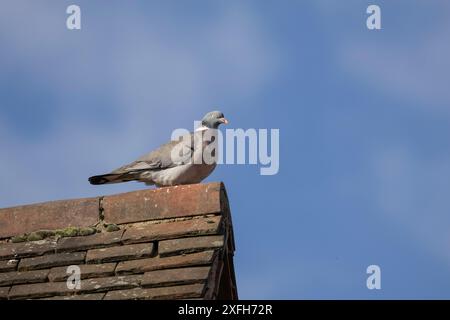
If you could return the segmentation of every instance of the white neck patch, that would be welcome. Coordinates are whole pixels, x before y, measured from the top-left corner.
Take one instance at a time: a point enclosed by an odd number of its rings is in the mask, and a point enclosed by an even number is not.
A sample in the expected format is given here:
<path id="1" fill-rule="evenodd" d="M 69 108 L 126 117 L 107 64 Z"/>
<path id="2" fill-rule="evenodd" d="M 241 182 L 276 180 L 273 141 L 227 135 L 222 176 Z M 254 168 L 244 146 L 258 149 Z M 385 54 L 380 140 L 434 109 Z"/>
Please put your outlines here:
<path id="1" fill-rule="evenodd" d="M 205 126 L 201 126 L 195 130 L 196 132 L 199 131 L 203 131 L 208 130 L 208 127 Z"/>

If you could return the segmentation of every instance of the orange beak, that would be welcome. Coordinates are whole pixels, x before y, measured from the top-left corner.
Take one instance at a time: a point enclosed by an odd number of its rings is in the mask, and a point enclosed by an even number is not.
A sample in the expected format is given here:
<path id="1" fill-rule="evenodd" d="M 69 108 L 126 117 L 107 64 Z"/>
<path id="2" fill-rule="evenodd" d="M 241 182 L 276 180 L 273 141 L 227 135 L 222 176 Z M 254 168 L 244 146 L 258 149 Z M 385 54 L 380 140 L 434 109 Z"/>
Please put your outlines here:
<path id="1" fill-rule="evenodd" d="M 225 118 L 220 118 L 219 120 L 224 124 L 228 124 L 229 123 L 227 119 Z"/>

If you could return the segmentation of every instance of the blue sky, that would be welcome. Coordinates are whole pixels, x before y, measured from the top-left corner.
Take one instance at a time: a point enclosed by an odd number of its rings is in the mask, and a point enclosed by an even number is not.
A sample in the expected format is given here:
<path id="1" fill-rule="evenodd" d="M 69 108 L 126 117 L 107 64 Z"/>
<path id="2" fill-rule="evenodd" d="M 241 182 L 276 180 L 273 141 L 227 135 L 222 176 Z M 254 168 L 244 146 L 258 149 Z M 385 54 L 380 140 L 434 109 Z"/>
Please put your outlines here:
<path id="1" fill-rule="evenodd" d="M 0 6 L 0 168 L 0 208 L 41 201 L 109 194 L 145 188 L 137 183 L 96 187 L 88 185 L 87 176 L 109 171 L 166 142 L 174 128 L 189 128 L 206 112 L 216 108 L 224 112 L 234 128 L 280 128 L 280 172 L 274 176 L 260 176 L 258 165 L 220 165 L 207 180 L 225 182 L 230 199 L 237 247 L 235 262 L 240 298 L 261 299 L 311 299 L 450 298 L 450 37 L 450 4 L 446 1 L 286 1 L 44 1 L 1 1 Z M 65 28 L 66 6 L 76 3 L 82 9 L 82 31 L 70 31 Z M 382 14 L 382 31 L 369 31 L 365 25 L 367 5 L 379 4 Z M 382 267 L 382 290 L 366 289 L 366 268 L 373 263 Z"/>

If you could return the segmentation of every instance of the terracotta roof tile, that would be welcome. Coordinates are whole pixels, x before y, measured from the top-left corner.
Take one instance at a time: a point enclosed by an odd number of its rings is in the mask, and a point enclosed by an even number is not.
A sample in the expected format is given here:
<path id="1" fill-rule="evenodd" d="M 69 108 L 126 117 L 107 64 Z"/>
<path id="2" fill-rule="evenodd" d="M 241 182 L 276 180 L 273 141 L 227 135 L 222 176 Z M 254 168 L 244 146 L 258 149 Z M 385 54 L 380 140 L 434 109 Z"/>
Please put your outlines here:
<path id="1" fill-rule="evenodd" d="M 96 198 L 59 201 L 0 210 L 0 291 L 0 299 L 53 299 L 76 300 L 133 299 L 237 299 L 237 293 L 233 265 L 234 240 L 227 196 L 224 186 L 220 183 L 209 183 L 147 190 Z M 73 289 L 66 281 L 73 276 L 67 268 L 73 265 L 79 266 L 80 273 L 80 288 Z M 33 232 L 43 235 L 44 240 L 15 243 L 10 242 L 35 238 L 28 235 Z M 117 228 L 114 224 L 118 225 L 119 231 L 106 232 Z"/>
<path id="2" fill-rule="evenodd" d="M 117 263 L 105 263 L 101 264 L 93 264 L 79 265 L 81 273 L 80 277 L 81 279 L 92 278 L 107 277 L 114 276 Z M 67 274 L 67 267 L 56 267 L 51 269 L 48 275 L 49 280 L 53 282 L 64 281 L 72 274 Z"/>
<path id="3" fill-rule="evenodd" d="M 98 233 L 93 235 L 76 237 L 68 237 L 60 239 L 56 247 L 56 251 L 58 252 L 75 251 L 91 249 L 103 247 L 107 247 L 122 243 L 121 242 L 122 235 L 125 230 L 118 230 L 120 231 Z"/>
<path id="4" fill-rule="evenodd" d="M 45 283 L 17 285 L 12 287 L 8 295 L 9 299 L 20 299 L 35 298 L 53 296 L 66 294 L 67 295 L 73 293 L 73 290 L 69 289 L 65 282 L 59 282 L 55 283 L 51 282 L 47 282 Z"/>
<path id="5" fill-rule="evenodd" d="M 118 274 L 143 273 L 149 271 L 172 268 L 203 265 L 207 265 L 213 263 L 214 251 L 203 251 L 197 253 L 180 255 L 176 256 L 162 258 L 158 257 L 148 259 L 136 260 L 125 261 L 121 262 L 117 265 L 116 272 Z"/>
<path id="6" fill-rule="evenodd" d="M 152 255 L 154 247 L 153 243 L 141 243 L 143 244 L 138 244 L 119 246 L 107 248 L 89 250 L 87 254 L 86 261 L 88 264 L 93 263 L 102 263 L 120 261 L 126 260 L 139 259 L 149 257 Z"/>
<path id="7" fill-rule="evenodd" d="M 5 286 L 15 284 L 35 283 L 42 282 L 46 282 L 49 270 L 38 270 L 36 271 L 14 272 L 0 273 L 0 286 Z"/>
<path id="8" fill-rule="evenodd" d="M 27 232 L 46 229 L 58 229 L 72 226 L 85 227 L 96 223 L 98 219 L 99 198 L 66 200 L 16 207 L 12 208 L 0 209 L 0 238 L 15 236 Z M 34 230 L 28 230 L 31 226 Z"/>
<path id="9" fill-rule="evenodd" d="M 183 254 L 201 251 L 202 250 L 206 250 L 220 248 L 224 246 L 224 238 L 221 234 L 216 236 L 209 236 L 186 238 L 176 239 L 161 241 L 159 244 L 159 254 L 162 256 L 166 256 L 178 254 Z"/>
<path id="10" fill-rule="evenodd" d="M 203 184 L 179 186 L 139 191 L 104 197 L 102 204 L 105 220 L 111 223 L 119 224 L 162 219 L 201 215 L 212 213 L 218 213 L 221 211 L 220 202 L 220 194 L 221 184 L 214 183 Z"/>
<path id="11" fill-rule="evenodd" d="M 177 238 L 180 237 L 212 234 L 216 234 L 219 232 L 221 216 L 214 216 L 167 223 L 151 224 L 138 227 L 131 227 L 126 230 L 123 236 L 122 241 L 125 243 L 130 243 L 145 242 L 157 240 Z"/>
<path id="12" fill-rule="evenodd" d="M 76 252 L 74 253 L 62 253 L 50 255 L 46 255 L 37 257 L 27 258 L 21 259 L 18 268 L 19 271 L 34 270 L 48 268 L 58 266 L 66 266 L 76 264 L 80 264 L 84 263 L 86 252 Z"/>
<path id="13" fill-rule="evenodd" d="M 47 253 L 51 253 L 55 252 L 56 243 L 52 241 L 34 241 L 36 242 L 14 243 L 8 243 L 0 245 L 0 260 L 7 260 L 16 258 L 20 258 L 34 256 L 39 256 Z"/>
<path id="14" fill-rule="evenodd" d="M 183 268 L 160 270 L 146 272 L 143 277 L 141 283 L 143 287 L 157 287 L 167 285 L 173 285 L 186 284 L 206 282 L 208 278 L 211 269 L 208 265 L 207 267 L 199 267 Z"/>
<path id="15" fill-rule="evenodd" d="M 142 280 L 143 275 L 128 275 L 124 276 L 114 276 L 105 278 L 101 278 L 87 279 L 82 282 L 81 289 L 77 291 L 84 293 L 85 292 L 102 292 L 111 290 L 132 288 L 139 286 Z"/>
<path id="16" fill-rule="evenodd" d="M 107 300 L 119 300 L 142 299 L 178 299 L 197 298 L 202 296 L 205 290 L 205 284 L 194 284 L 192 285 L 186 285 L 165 287 L 142 289 L 144 288 L 138 288 L 126 290 L 121 290 L 111 291 L 107 293 L 104 299 Z"/>

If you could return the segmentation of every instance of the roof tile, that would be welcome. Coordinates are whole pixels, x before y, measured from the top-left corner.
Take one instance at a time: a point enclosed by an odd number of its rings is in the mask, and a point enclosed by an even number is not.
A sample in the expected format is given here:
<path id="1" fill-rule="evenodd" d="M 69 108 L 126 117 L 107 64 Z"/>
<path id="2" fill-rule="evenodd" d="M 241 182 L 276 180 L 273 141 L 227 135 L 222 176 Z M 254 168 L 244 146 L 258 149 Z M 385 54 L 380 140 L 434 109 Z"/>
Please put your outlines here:
<path id="1" fill-rule="evenodd" d="M 116 267 L 116 263 L 107 263 L 103 264 L 99 264 L 79 265 L 81 273 L 81 279 L 91 278 L 95 278 L 113 276 Z M 67 267 L 56 267 L 51 269 L 48 276 L 49 280 L 54 282 L 61 281 L 65 281 L 71 274 L 67 272 Z"/>
<path id="2" fill-rule="evenodd" d="M 213 216 L 209 217 L 192 219 L 187 220 L 145 225 L 137 227 L 131 227 L 126 230 L 122 238 L 123 243 L 129 243 L 146 242 L 155 240 L 168 239 L 187 236 L 215 234 L 219 232 L 221 216 Z"/>
<path id="3" fill-rule="evenodd" d="M 27 242 L 17 243 L 8 243 L 0 245 L 0 259 L 7 259 L 20 258 L 34 256 L 39 256 L 47 253 L 51 253 L 55 251 L 56 242 L 52 241 L 42 240 L 40 241 Z"/>
<path id="4" fill-rule="evenodd" d="M 64 252 L 86 250 L 101 247 L 108 247 L 117 244 L 121 242 L 121 238 L 124 230 L 121 230 L 113 232 L 105 232 L 87 236 L 71 237 L 63 238 L 59 240 L 55 250 L 58 252 Z"/>
<path id="5" fill-rule="evenodd" d="M 221 211 L 220 198 L 221 183 L 210 183 L 206 184 L 201 184 L 178 186 L 172 187 L 138 191 L 110 196 L 104 197 L 102 204 L 105 220 L 111 223 L 120 224 L 159 219 L 201 215 L 212 213 L 218 213 Z"/>
<path id="6" fill-rule="evenodd" d="M 0 209 L 0 238 L 5 238 L 44 229 L 58 229 L 72 226 L 81 227 L 87 227 L 95 224 L 99 219 L 99 198 L 91 198 L 87 199 L 65 200 L 14 207 L 12 208 Z"/>
<path id="7" fill-rule="evenodd" d="M 183 253 L 188 253 L 200 251 L 209 249 L 213 249 L 220 248 L 224 246 L 224 239 L 223 235 L 216 235 L 214 236 L 207 236 L 175 239 L 162 241 L 159 242 L 159 254 L 161 257 L 173 255 Z"/>
<path id="8" fill-rule="evenodd" d="M 206 281 L 209 275 L 211 269 L 210 265 L 206 267 L 199 267 L 183 268 L 171 269 L 152 271 L 145 273 L 142 279 L 141 285 L 144 287 L 155 287 L 173 285 L 183 284 L 200 283 Z"/>
<path id="9" fill-rule="evenodd" d="M 108 292 L 104 298 L 106 300 L 119 300 L 142 299 L 183 299 L 201 297 L 205 289 L 205 284 L 194 284 L 192 285 L 185 285 L 144 289 L 140 288 L 131 289 L 127 290 L 120 290 L 112 291 Z"/>
<path id="10" fill-rule="evenodd" d="M 149 257 L 153 254 L 153 243 L 145 243 L 141 244 L 127 245 L 122 246 L 106 248 L 89 250 L 87 254 L 86 261 L 88 264 L 110 262 L 132 259 L 137 259 Z"/>
<path id="11" fill-rule="evenodd" d="M 38 270 L 36 271 L 16 272 L 0 273 L 0 286 L 4 286 L 16 284 L 33 283 L 46 282 L 49 270 Z"/>
<path id="12" fill-rule="evenodd" d="M 74 290 L 68 288 L 66 282 L 55 282 L 57 283 L 49 282 L 44 283 L 28 284 L 16 285 L 12 287 L 9 293 L 9 299 L 35 298 L 53 296 L 57 295 L 70 294 L 74 292 Z"/>
<path id="13" fill-rule="evenodd" d="M 143 275 L 129 275 L 125 276 L 118 276 L 103 278 L 90 279 L 82 280 L 80 292 L 100 292 L 119 289 L 124 289 L 136 287 L 140 285 Z"/>
<path id="14" fill-rule="evenodd" d="M 58 266 L 68 266 L 68 265 L 84 263 L 86 252 L 76 252 L 74 253 L 62 253 L 51 255 L 46 255 L 38 257 L 22 259 L 19 264 L 19 271 L 34 270 L 48 268 Z"/>
<path id="15" fill-rule="evenodd" d="M 158 257 L 146 259 L 138 260 L 124 261 L 119 263 L 116 269 L 116 274 L 123 274 L 142 273 L 150 271 L 164 269 L 182 267 L 195 266 L 208 264 L 212 263 L 214 255 L 214 251 L 204 251 L 196 253 L 162 258 Z"/>

